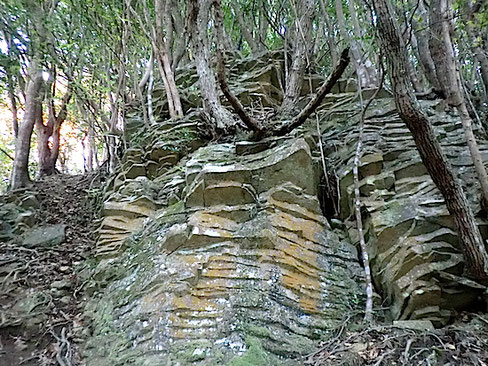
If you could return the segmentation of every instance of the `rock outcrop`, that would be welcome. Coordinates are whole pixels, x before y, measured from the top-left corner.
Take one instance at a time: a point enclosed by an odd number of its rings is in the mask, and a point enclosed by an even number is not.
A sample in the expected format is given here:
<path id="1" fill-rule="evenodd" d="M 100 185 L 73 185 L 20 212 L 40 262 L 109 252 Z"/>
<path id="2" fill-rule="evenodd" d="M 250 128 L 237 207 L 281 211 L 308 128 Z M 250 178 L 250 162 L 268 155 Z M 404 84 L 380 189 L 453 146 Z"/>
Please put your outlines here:
<path id="1" fill-rule="evenodd" d="M 236 137 L 237 142 L 210 144 L 197 137 L 199 96 L 195 85 L 196 79 L 190 68 L 177 82 L 185 86 L 182 97 L 187 116 L 184 121 L 165 121 L 164 94 L 156 88 L 154 98 L 159 124 L 141 129 L 140 113 L 133 111 L 127 124 L 129 145 L 120 168 L 107 189 L 97 250 L 98 263 L 90 290 L 93 295 L 87 310 L 93 320 L 93 334 L 89 337 L 85 353 L 88 365 L 257 365 L 293 365 L 347 316 L 360 313 L 363 306 L 363 280 L 355 246 L 358 240 L 353 212 L 353 160 L 358 134 L 358 118 L 361 109 L 351 83 L 341 82 L 334 95 L 328 96 L 317 112 L 317 118 L 285 137 L 252 142 Z M 454 224 L 438 191 L 423 166 L 410 134 L 395 112 L 393 101 L 387 92 L 383 92 L 366 115 L 363 153 L 359 169 L 362 212 L 375 287 L 391 310 L 391 320 L 431 321 L 437 326 L 445 324 L 456 311 L 468 309 L 478 302 L 484 288 L 462 276 L 464 264 Z M 261 112 L 277 105 L 282 97 L 279 85 L 280 63 L 273 55 L 270 62 L 242 60 L 231 65 L 230 85 L 245 104 L 258 106 Z M 436 102 L 421 102 L 432 118 L 437 134 L 467 193 L 472 207 L 478 212 L 478 187 L 459 119 L 437 110 Z M 483 234 L 487 233 L 486 223 L 480 216 L 479 221 Z M 322 184 L 325 167 L 329 184 Z M 365 90 L 363 97 L 368 98 L 374 91 Z M 312 77 L 310 81 L 315 86 L 320 79 Z M 482 151 L 486 156 L 487 146 L 483 142 Z M 326 188 L 335 194 L 323 192 Z"/>
<path id="2" fill-rule="evenodd" d="M 435 186 L 422 163 L 410 133 L 396 113 L 391 98 L 374 103 L 367 116 L 364 133 L 365 146 L 360 166 L 360 184 L 362 207 L 375 283 L 385 299 L 391 304 L 391 318 L 396 319 L 428 319 L 439 325 L 445 324 L 455 311 L 469 308 L 478 300 L 483 291 L 483 287 L 463 277 L 464 262 L 459 246 L 455 225 L 445 206 L 443 198 Z M 352 160 L 357 139 L 357 127 L 358 119 L 354 110 L 343 111 L 328 128 L 323 138 L 326 151 L 334 151 L 329 156 L 335 163 L 339 180 L 341 216 L 344 220 L 348 219 L 353 209 L 353 191 Z M 443 112 L 435 110 L 437 102 L 422 102 L 423 108 L 429 111 L 437 135 L 466 192 L 472 207 L 479 212 L 479 189 L 474 170 L 459 119 Z M 354 222 L 348 222 L 351 240 L 355 242 L 357 235 Z M 479 217 L 480 228 L 486 237 L 486 221 Z M 488 145 L 480 144 L 484 157 L 488 158 Z"/>
<path id="3" fill-rule="evenodd" d="M 127 251 L 107 266 L 117 274 L 93 309 L 95 332 L 87 351 L 92 365 L 117 365 L 132 360 L 137 364 L 172 365 L 194 362 L 204 365 L 234 364 L 256 353 L 270 364 L 283 364 L 313 350 L 315 340 L 327 334 L 361 303 L 361 273 L 354 247 L 331 230 L 321 212 L 310 150 L 304 139 L 279 141 L 274 148 L 248 155 L 237 155 L 235 144 L 210 145 L 199 149 L 181 166 L 184 171 L 182 200 L 156 211 L 151 222 L 133 240 Z"/>

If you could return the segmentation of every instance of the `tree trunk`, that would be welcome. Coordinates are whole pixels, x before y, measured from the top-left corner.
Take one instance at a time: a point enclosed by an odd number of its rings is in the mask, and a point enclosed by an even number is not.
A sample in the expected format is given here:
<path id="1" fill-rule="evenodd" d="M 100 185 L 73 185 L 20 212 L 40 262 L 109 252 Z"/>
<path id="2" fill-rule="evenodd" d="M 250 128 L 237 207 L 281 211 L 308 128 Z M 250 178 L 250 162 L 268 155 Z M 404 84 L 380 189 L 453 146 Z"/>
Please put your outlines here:
<path id="1" fill-rule="evenodd" d="M 166 14 L 166 7 L 163 0 L 155 0 L 155 29 L 153 33 L 154 37 L 152 41 L 161 76 L 165 87 L 168 103 L 169 112 L 171 118 L 181 118 L 183 113 L 180 96 L 175 82 L 170 53 L 169 46 L 165 39 L 163 32 L 163 25 L 169 26 L 168 21 L 164 22 L 164 18 Z M 170 29 L 168 33 L 172 35 L 172 29 Z"/>
<path id="2" fill-rule="evenodd" d="M 249 23 L 245 21 L 242 15 L 242 10 L 240 6 L 236 0 L 231 0 L 231 3 L 234 10 L 235 15 L 241 31 L 242 35 L 248 44 L 251 50 L 252 54 L 257 54 L 260 50 L 259 43 L 257 43 L 252 34 L 252 28 Z"/>
<path id="3" fill-rule="evenodd" d="M 39 102 L 38 113 L 35 124 L 39 157 L 39 176 L 48 176 L 56 173 L 56 163 L 58 159 L 60 146 L 60 129 L 67 116 L 67 108 L 72 94 L 70 85 L 68 85 L 67 91 L 63 98 L 59 113 L 56 114 L 53 96 L 55 94 L 55 90 L 53 90 L 49 93 L 50 97 L 48 101 L 48 120 L 46 124 L 44 124 L 42 109 L 42 101 Z"/>
<path id="4" fill-rule="evenodd" d="M 210 44 L 208 37 L 208 28 L 209 16 L 213 0 L 190 0 L 188 4 L 189 8 L 189 29 L 199 82 L 204 113 L 205 117 L 219 130 L 224 131 L 231 129 L 235 125 L 235 121 L 231 113 L 221 105 L 218 94 L 217 84 L 215 74 L 211 66 Z"/>
<path id="5" fill-rule="evenodd" d="M 292 114 L 297 105 L 300 95 L 303 83 L 305 70 L 309 59 L 311 48 L 312 23 L 314 14 L 315 2 L 312 0 L 301 0 L 297 4 L 293 32 L 293 48 L 292 59 L 285 91 L 281 107 L 281 113 L 286 116 Z"/>
<path id="6" fill-rule="evenodd" d="M 339 56 L 336 45 L 333 26 L 329 15 L 326 8 L 324 0 L 320 0 L 320 6 L 322 14 L 325 23 L 327 28 L 327 42 L 329 49 L 331 60 L 331 69 L 334 69 L 337 65 L 339 61 Z"/>
<path id="7" fill-rule="evenodd" d="M 488 54 L 482 47 L 483 42 L 482 38 L 476 36 L 474 28 L 474 24 L 476 24 L 476 20 L 475 13 L 481 10 L 484 2 L 478 2 L 474 4 L 469 0 L 467 3 L 467 9 L 465 17 L 465 25 L 468 38 L 471 49 L 476 59 L 479 63 L 479 68 L 481 76 L 484 86 L 486 95 L 488 95 Z"/>
<path id="8" fill-rule="evenodd" d="M 12 127 L 14 132 L 14 136 L 17 137 L 18 135 L 18 128 L 19 130 L 18 121 L 18 111 L 14 85 L 12 76 L 10 74 L 8 70 L 7 72 L 8 84 L 8 95 L 10 102 L 10 107 L 12 115 Z"/>
<path id="9" fill-rule="evenodd" d="M 168 107 L 169 113 L 171 118 L 181 118 L 183 114 L 180 97 L 176 85 L 174 78 L 173 72 L 171 68 L 171 61 L 166 51 L 164 51 L 162 46 L 155 45 L 156 57 L 161 78 L 162 78 L 166 93 L 168 103 Z"/>
<path id="10" fill-rule="evenodd" d="M 364 51 L 363 47 L 360 43 L 360 41 L 363 37 L 359 23 L 358 19 L 354 0 L 348 0 L 348 7 L 353 27 L 354 40 L 353 41 L 354 45 L 357 49 L 357 51 L 360 57 L 356 62 L 364 68 L 367 79 L 366 86 L 375 86 L 377 82 L 376 70 L 373 64 L 366 53 Z"/>
<path id="11" fill-rule="evenodd" d="M 154 63 L 154 54 L 151 49 L 150 58 L 147 63 L 145 71 L 141 79 L 137 85 L 136 90 L 137 96 L 139 100 L 143 114 L 144 122 L 147 125 L 149 125 L 150 121 L 149 119 L 148 110 L 146 106 L 144 95 L 144 91 L 145 87 L 149 80 L 150 76 L 153 71 Z"/>
<path id="12" fill-rule="evenodd" d="M 148 84 L 147 95 L 147 112 L 149 119 L 150 124 L 156 124 L 156 120 L 155 120 L 153 108 L 152 95 L 154 83 L 154 73 L 152 68 L 150 71 Z"/>
<path id="13" fill-rule="evenodd" d="M 415 17 L 412 18 L 412 25 L 416 32 L 414 36 L 416 37 L 419 62 L 424 72 L 426 78 L 434 90 L 438 92 L 442 91 L 439 81 L 437 77 L 435 65 L 429 48 L 428 27 L 428 21 L 426 21 L 427 13 L 421 1 L 419 3 L 419 14 L 422 19 L 420 23 L 416 21 Z"/>
<path id="14" fill-rule="evenodd" d="M 245 111 L 244 107 L 231 91 L 227 83 L 225 73 L 225 69 L 224 42 L 223 44 L 224 33 L 223 12 L 221 8 L 220 0 L 214 0 L 214 17 L 216 41 L 217 75 L 217 79 L 224 95 L 231 105 L 235 112 L 250 130 L 258 134 L 262 134 L 262 128 L 258 121 L 252 117 Z"/>
<path id="15" fill-rule="evenodd" d="M 327 80 L 320 87 L 315 95 L 303 109 L 303 110 L 289 121 L 282 125 L 275 133 L 277 136 L 282 136 L 290 132 L 304 123 L 307 119 L 318 107 L 322 102 L 326 95 L 331 91 L 333 87 L 343 74 L 350 61 L 349 53 L 350 49 L 346 47 L 341 54 L 340 60 L 338 64 Z"/>
<path id="16" fill-rule="evenodd" d="M 19 127 L 19 131 L 16 143 L 15 156 L 10 184 L 10 189 L 16 189 L 24 187 L 30 182 L 28 168 L 31 138 L 34 126 L 38 113 L 38 105 L 40 101 L 40 93 L 42 82 L 42 74 L 36 59 L 31 62 L 29 75 L 30 79 L 27 83 L 26 90 L 25 110 L 22 122 Z"/>
<path id="17" fill-rule="evenodd" d="M 377 17 L 378 33 L 387 58 L 396 106 L 400 116 L 411 132 L 423 162 L 436 185 L 443 195 L 447 208 L 453 217 L 457 226 L 461 246 L 466 262 L 466 271 L 470 277 L 483 282 L 488 281 L 488 255 L 473 213 L 468 205 L 466 198 L 454 175 L 453 171 L 438 142 L 428 118 L 419 105 L 413 93 L 408 77 L 406 49 L 397 24 L 395 15 L 388 0 L 373 0 L 373 4 Z"/>
<path id="18" fill-rule="evenodd" d="M 361 85 L 365 86 L 370 85 L 370 77 L 367 71 L 361 61 L 362 58 L 358 43 L 350 38 L 348 31 L 346 27 L 346 21 L 342 4 L 342 0 L 335 0 L 335 6 L 337 17 L 337 21 L 340 33 L 343 40 L 346 44 L 351 43 L 351 53 Z"/>
<path id="19" fill-rule="evenodd" d="M 39 101 L 37 111 L 37 115 L 35 124 L 35 128 L 37 137 L 38 159 L 39 167 L 38 172 L 40 177 L 41 176 L 51 175 L 55 174 L 55 167 L 51 159 L 51 155 L 50 138 L 52 137 L 53 133 L 54 122 L 51 115 L 49 115 L 47 124 L 44 124 L 42 103 L 43 102 Z"/>
<path id="20" fill-rule="evenodd" d="M 436 66 L 439 74 L 443 74 L 443 82 L 444 90 L 451 105 L 455 106 L 462 122 L 467 142 L 481 187 L 483 204 L 484 209 L 488 211 L 488 174 L 484 166 L 480 151 L 472 129 L 472 121 L 468 111 L 462 85 L 461 75 L 457 69 L 456 60 L 450 34 L 449 11 L 451 4 L 449 0 L 433 0 L 431 4 L 431 46 L 436 48 Z"/>

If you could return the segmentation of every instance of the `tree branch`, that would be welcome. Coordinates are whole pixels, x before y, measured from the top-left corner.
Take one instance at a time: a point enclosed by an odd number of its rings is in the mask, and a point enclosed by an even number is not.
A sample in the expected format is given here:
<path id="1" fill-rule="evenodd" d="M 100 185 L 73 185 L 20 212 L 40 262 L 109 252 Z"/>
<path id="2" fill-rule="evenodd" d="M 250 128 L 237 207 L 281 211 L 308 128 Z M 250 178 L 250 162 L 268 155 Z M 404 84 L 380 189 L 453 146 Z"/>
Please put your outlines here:
<path id="1" fill-rule="evenodd" d="M 13 157 L 6 151 L 4 149 L 0 148 L 0 151 L 6 155 L 10 160 L 14 161 L 14 157 Z"/>
<path id="2" fill-rule="evenodd" d="M 223 30 L 222 11 L 219 0 L 214 2 L 215 16 L 215 24 L 217 39 L 217 80 L 224 95 L 231 105 L 235 112 L 249 129 L 255 132 L 261 132 L 262 128 L 257 120 L 248 114 L 241 103 L 233 94 L 230 90 L 226 81 L 225 74 L 225 66 L 223 46 Z"/>
<path id="3" fill-rule="evenodd" d="M 304 108 L 301 112 L 288 123 L 284 124 L 276 133 L 277 136 L 282 136 L 290 132 L 304 123 L 307 119 L 317 108 L 322 102 L 326 95 L 331 91 L 333 87 L 342 75 L 350 61 L 349 52 L 349 48 L 345 48 L 341 54 L 340 60 L 337 66 L 329 77 L 319 89 L 317 93 L 314 97 Z"/>

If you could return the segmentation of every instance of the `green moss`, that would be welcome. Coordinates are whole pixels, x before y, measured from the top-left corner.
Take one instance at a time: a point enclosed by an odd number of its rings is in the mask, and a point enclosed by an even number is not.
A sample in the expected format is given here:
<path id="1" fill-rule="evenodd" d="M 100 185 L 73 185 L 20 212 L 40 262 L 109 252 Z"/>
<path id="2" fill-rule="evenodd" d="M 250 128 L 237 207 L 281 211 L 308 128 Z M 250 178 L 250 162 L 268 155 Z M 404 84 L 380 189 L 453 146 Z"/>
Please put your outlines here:
<path id="1" fill-rule="evenodd" d="M 248 337 L 246 340 L 246 344 L 248 348 L 247 352 L 244 355 L 233 358 L 229 363 L 228 366 L 253 366 L 270 365 L 271 360 L 266 352 L 263 347 L 259 339 L 254 337 Z"/>
<path id="2" fill-rule="evenodd" d="M 267 337 L 268 338 L 272 338 L 272 335 L 270 330 L 264 327 L 255 325 L 249 325 L 246 330 L 249 334 L 263 338 Z"/>
<path id="3" fill-rule="evenodd" d="M 171 353 L 175 355 L 176 359 L 184 361 L 188 363 L 204 360 L 207 356 L 207 352 L 212 346 L 212 342 L 206 341 L 201 340 L 199 341 L 194 341 L 193 343 L 176 346 L 172 349 Z"/>

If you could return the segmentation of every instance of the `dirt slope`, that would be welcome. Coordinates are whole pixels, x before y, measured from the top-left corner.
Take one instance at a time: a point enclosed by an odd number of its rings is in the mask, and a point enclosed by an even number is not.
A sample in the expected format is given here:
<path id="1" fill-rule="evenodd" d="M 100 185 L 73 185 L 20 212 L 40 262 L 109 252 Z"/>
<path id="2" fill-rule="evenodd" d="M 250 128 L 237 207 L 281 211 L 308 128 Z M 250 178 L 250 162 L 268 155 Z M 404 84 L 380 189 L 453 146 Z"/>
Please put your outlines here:
<path id="1" fill-rule="evenodd" d="M 39 207 L 35 212 L 33 229 L 44 225 L 65 224 L 65 240 L 60 244 L 50 247 L 25 247 L 20 237 L 6 243 L 0 243 L 0 265 L 7 274 L 3 276 L 0 290 L 0 366 L 23 365 L 81 365 L 77 345 L 84 330 L 82 317 L 83 299 L 83 264 L 91 255 L 95 240 L 94 233 L 96 210 L 96 203 L 92 197 L 96 196 L 98 177 L 91 175 L 68 176 L 64 175 L 57 175 L 39 180 L 30 188 L 39 202 Z"/>

